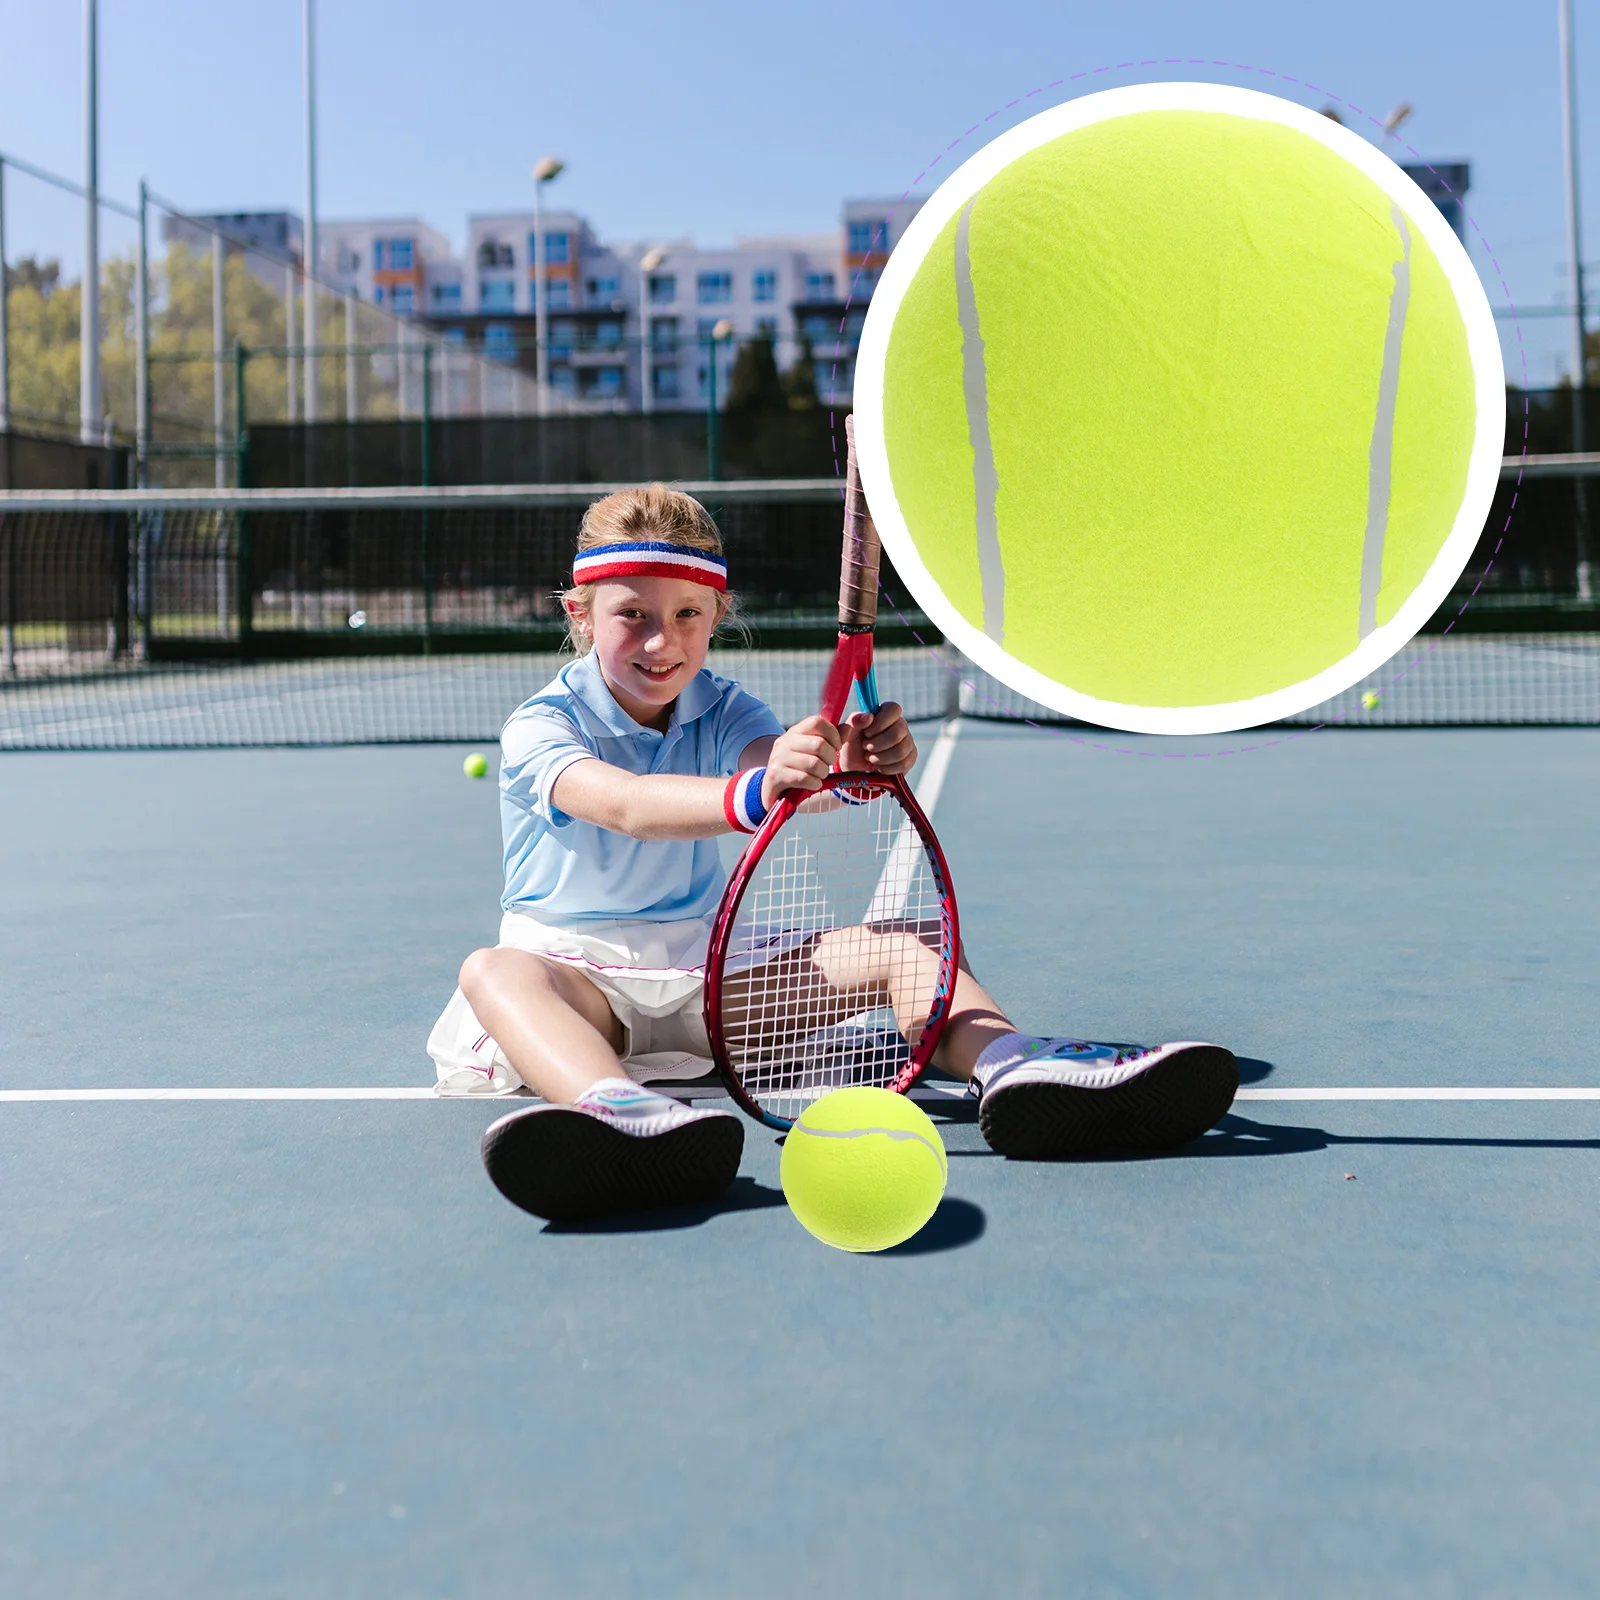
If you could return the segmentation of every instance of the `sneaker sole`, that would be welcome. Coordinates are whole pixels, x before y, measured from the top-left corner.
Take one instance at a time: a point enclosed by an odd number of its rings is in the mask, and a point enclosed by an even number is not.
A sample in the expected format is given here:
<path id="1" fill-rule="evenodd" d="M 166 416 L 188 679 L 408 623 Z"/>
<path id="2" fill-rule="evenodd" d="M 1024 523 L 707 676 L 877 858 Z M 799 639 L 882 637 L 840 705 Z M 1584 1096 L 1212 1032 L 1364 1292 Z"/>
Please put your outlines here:
<path id="1" fill-rule="evenodd" d="M 1239 1086 L 1238 1061 L 1229 1050 L 1209 1045 L 1180 1050 L 1120 1085 L 1100 1090 L 1048 1083 L 1027 1083 L 997 1090 L 980 1101 L 979 1126 L 991 1148 L 1002 1155 L 1034 1159 L 1068 1157 L 1118 1149 L 1151 1150 L 1175 1148 L 1206 1133 L 1229 1110 Z"/>
<path id="2" fill-rule="evenodd" d="M 520 1208 L 553 1222 L 568 1222 L 633 1211 L 715 1201 L 730 1187 L 740 1165 L 744 1135 L 743 1122 L 732 1116 L 707 1117 L 652 1136 L 626 1134 L 583 1112 L 553 1108 L 512 1114 L 492 1125 L 483 1136 L 480 1154 L 491 1179 L 504 1197 Z"/>

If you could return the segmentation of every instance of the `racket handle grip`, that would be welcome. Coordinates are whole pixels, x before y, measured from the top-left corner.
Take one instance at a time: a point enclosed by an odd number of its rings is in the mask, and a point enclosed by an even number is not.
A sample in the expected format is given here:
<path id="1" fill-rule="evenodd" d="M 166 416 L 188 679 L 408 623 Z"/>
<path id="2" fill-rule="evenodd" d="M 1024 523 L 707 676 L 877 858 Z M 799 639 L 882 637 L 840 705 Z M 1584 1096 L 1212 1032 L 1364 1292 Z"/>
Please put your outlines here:
<path id="1" fill-rule="evenodd" d="M 840 578 L 839 623 L 842 630 L 870 630 L 876 623 L 880 557 L 879 540 L 860 481 L 854 439 L 853 416 L 846 416 L 847 455 L 845 485 L 845 524 Z"/>

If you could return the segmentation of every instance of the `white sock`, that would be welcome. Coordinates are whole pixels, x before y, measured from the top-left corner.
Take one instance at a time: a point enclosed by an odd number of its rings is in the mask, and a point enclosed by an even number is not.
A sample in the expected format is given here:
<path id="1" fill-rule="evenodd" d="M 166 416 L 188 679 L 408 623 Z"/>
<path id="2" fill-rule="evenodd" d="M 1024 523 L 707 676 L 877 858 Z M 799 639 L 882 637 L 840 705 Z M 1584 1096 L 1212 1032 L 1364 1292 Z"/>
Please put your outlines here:
<path id="1" fill-rule="evenodd" d="M 1017 1031 L 998 1036 L 982 1050 L 974 1065 L 972 1078 L 982 1089 L 995 1073 L 1039 1052 L 1039 1047 L 1046 1043 L 1042 1038 Z"/>

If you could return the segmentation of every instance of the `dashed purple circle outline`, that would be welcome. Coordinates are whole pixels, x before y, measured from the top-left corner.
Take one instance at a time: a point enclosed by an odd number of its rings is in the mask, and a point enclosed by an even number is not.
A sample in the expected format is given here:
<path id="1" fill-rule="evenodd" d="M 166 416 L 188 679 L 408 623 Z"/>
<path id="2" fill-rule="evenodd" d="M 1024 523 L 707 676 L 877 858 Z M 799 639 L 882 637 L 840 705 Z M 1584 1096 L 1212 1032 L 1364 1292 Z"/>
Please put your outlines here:
<path id="1" fill-rule="evenodd" d="M 1195 58 L 1154 58 L 1108 65 L 1075 73 L 1040 86 L 1000 106 L 966 130 L 929 161 L 898 198 L 904 202 L 944 158 L 999 115 L 1053 89 L 1109 73 L 1172 65 L 1216 68 L 1270 78 L 1308 90 L 1384 132 L 1386 138 L 1395 137 L 1376 116 L 1325 88 L 1274 70 L 1226 60 Z M 1406 679 L 1429 659 L 1468 608 L 1492 570 L 1507 537 L 1518 502 L 1529 445 L 1531 415 L 1528 392 L 1526 351 L 1514 300 L 1494 251 L 1476 220 L 1463 206 L 1463 212 L 1486 252 L 1510 310 L 1522 374 L 1524 421 L 1521 457 L 1505 522 L 1482 574 L 1451 621 L 1406 668 L 1381 681 L 1384 691 Z M 1177 751 L 1128 748 L 1077 735 L 1058 725 L 1038 722 L 1026 717 L 1006 718 L 1103 753 L 1173 759 L 1203 759 L 1253 753 L 1298 741 L 1340 723 L 1353 714 L 1354 708 L 1338 717 L 1258 743 L 1218 750 Z M 859 267 L 847 290 L 830 372 L 830 393 L 844 350 L 846 321 L 863 272 Z M 960 676 L 934 645 L 927 643 L 881 584 L 880 594 L 918 643 L 953 676 Z M 838 413 L 829 407 L 835 470 L 843 492 Z M 1460 199 L 1432 165 L 1404 140 L 1398 141 L 1420 165 L 1425 166 L 1448 194 Z M 1002 710 L 998 700 L 982 695 L 997 712 Z"/>

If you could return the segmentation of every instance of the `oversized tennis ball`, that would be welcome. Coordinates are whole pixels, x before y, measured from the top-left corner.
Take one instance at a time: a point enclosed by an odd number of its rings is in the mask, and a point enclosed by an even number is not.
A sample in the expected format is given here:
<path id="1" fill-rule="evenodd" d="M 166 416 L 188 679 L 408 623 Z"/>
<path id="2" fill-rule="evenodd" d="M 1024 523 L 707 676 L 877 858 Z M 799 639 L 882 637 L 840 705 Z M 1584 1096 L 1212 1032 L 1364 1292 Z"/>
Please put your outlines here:
<path id="1" fill-rule="evenodd" d="M 883 1250 L 910 1238 L 928 1222 L 941 1202 L 947 1175 L 946 1155 L 938 1130 L 924 1112 L 901 1094 L 874 1087 L 847 1087 L 830 1092 L 807 1108 L 785 1137 L 780 1167 L 783 1190 L 795 1217 L 822 1242 L 853 1253 Z"/>
<path id="2" fill-rule="evenodd" d="M 484 754 L 477 752 L 473 752 L 466 757 L 463 763 L 463 771 L 468 777 L 476 779 L 482 778 L 487 774 L 488 764 Z"/>
<path id="3" fill-rule="evenodd" d="M 1434 205 L 1394 163 L 1351 130 L 1275 96 L 1208 84 L 1164 83 L 1114 90 L 1061 104 L 996 138 L 947 179 L 906 228 L 869 303 L 854 380 L 855 431 L 863 483 L 886 549 L 914 601 L 976 662 L 1016 690 L 1088 722 L 1154 733 L 1201 733 L 1251 726 L 1311 707 L 1355 683 L 1395 653 L 1441 604 L 1469 557 L 1488 512 L 1504 447 L 1504 377 L 1492 313 L 1465 250 Z"/>

